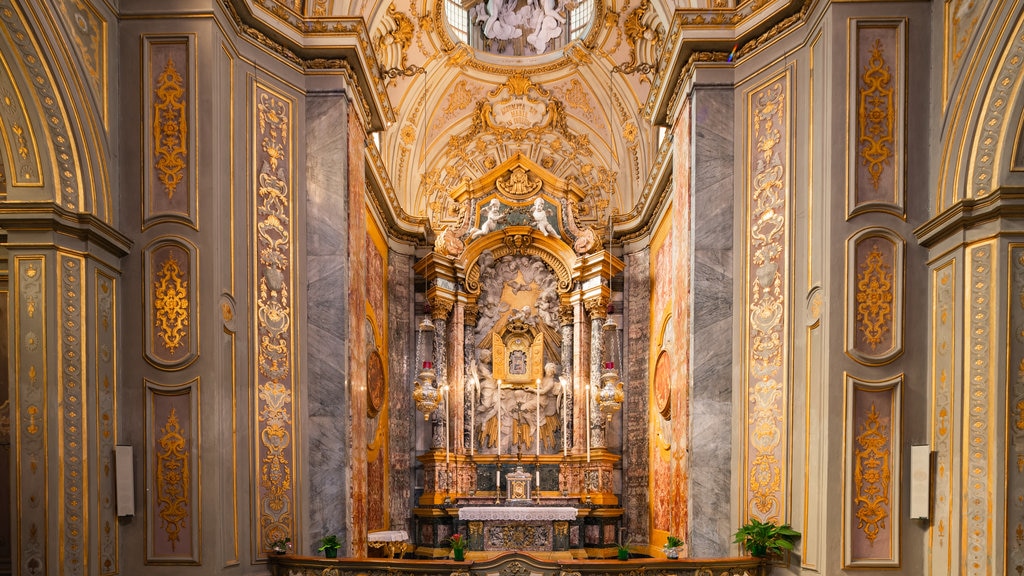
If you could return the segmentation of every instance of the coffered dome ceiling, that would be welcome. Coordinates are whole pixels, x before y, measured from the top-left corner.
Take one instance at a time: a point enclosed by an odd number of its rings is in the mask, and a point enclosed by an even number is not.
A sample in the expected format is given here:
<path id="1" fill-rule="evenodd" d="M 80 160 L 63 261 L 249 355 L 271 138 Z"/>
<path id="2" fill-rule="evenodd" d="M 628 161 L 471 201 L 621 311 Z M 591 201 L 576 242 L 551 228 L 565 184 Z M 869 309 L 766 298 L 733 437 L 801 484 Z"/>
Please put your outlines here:
<path id="1" fill-rule="evenodd" d="M 389 185 L 388 196 L 400 218 L 429 222 L 436 230 L 439 221 L 454 215 L 450 191 L 478 179 L 517 153 L 585 194 L 578 207 L 580 219 L 602 226 L 610 220 L 617 228 L 631 228 L 651 209 L 652 175 L 665 158 L 664 133 L 652 120 L 664 120 L 671 93 L 685 58 L 724 61 L 737 41 L 752 38 L 800 6 L 796 3 L 756 0 L 735 6 L 724 0 L 708 0 L 713 6 L 687 7 L 661 0 L 468 0 L 448 0 L 224 0 L 240 20 L 251 24 L 310 63 L 342 58 L 353 69 L 370 105 L 364 106 L 379 123 L 370 122 Z M 541 9 L 555 9 L 564 27 L 571 12 L 577 29 L 549 39 L 541 34 Z M 537 13 L 537 21 L 516 26 L 515 14 Z M 510 14 L 501 30 L 497 12 L 504 6 Z"/>

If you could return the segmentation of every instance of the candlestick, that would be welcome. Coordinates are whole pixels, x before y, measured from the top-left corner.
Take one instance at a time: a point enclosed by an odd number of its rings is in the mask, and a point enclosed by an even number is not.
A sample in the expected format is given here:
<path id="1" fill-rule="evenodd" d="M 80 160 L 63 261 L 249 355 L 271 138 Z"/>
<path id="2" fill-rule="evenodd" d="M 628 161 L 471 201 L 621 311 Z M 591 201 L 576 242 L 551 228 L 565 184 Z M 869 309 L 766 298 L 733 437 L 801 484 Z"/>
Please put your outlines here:
<path id="1" fill-rule="evenodd" d="M 450 463 L 449 426 L 450 428 L 449 392 L 447 384 L 444 386 L 445 396 L 445 456 L 446 464 Z"/>

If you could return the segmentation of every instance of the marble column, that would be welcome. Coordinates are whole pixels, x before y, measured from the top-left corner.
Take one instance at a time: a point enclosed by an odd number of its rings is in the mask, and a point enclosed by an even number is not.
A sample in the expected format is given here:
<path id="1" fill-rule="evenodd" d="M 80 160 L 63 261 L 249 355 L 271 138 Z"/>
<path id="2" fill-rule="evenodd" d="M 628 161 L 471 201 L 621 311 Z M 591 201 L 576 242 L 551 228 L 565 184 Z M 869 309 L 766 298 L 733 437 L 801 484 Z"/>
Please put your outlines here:
<path id="1" fill-rule="evenodd" d="M 561 366 L 562 376 L 569 383 L 566 391 L 563 410 L 565 411 L 565 428 L 563 432 L 568 450 L 573 450 L 573 409 L 574 403 L 573 384 L 573 358 L 574 342 L 573 337 L 574 311 L 572 305 L 563 305 L 558 308 L 562 331 Z"/>
<path id="2" fill-rule="evenodd" d="M 432 321 L 434 325 L 433 356 L 434 368 L 436 372 L 435 385 L 439 390 L 448 384 L 447 371 L 447 318 L 453 307 L 453 303 L 445 299 L 439 298 L 430 298 Z M 444 449 L 447 423 L 445 417 L 445 405 L 443 400 L 431 415 L 432 432 L 431 437 L 431 449 Z"/>
<path id="3" fill-rule="evenodd" d="M 692 556 L 711 557 L 726 555 L 731 537 L 729 480 L 731 476 L 732 400 L 733 298 L 733 93 L 731 89 L 696 88 L 692 96 L 693 124 L 692 206 L 693 214 L 692 326 L 694 346 L 692 352 L 692 386 L 690 397 L 689 513 L 690 517 L 688 551 Z"/>
<path id="4" fill-rule="evenodd" d="M 306 105 L 306 261 L 303 267 L 307 271 L 306 356 L 307 382 L 316 384 L 305 387 L 307 414 L 302 426 L 308 451 L 307 474 L 301 475 L 308 500 L 308 522 L 311 536 L 297 552 L 312 554 L 316 552 L 315 538 L 334 532 L 344 542 L 349 541 L 348 528 L 343 519 L 348 517 L 349 474 L 345 472 L 351 457 L 349 442 L 337 440 L 347 437 L 350 424 L 346 378 L 348 371 L 348 355 L 337 353 L 350 347 L 349 316 L 351 311 L 348 296 L 353 281 L 348 272 L 349 236 L 348 172 L 337 167 L 347 167 L 348 103 L 344 93 L 310 95 Z"/>
<path id="5" fill-rule="evenodd" d="M 414 476 L 413 455 L 415 451 L 415 424 L 418 417 L 411 394 L 411 383 L 415 376 L 416 362 L 414 346 L 414 274 L 412 270 L 414 259 L 409 255 L 390 252 L 388 260 L 388 374 L 389 446 L 388 477 L 390 498 L 388 502 L 391 526 L 411 531 Z"/>
<path id="6" fill-rule="evenodd" d="M 649 487 L 650 478 L 649 457 L 649 430 L 650 422 L 649 403 L 650 387 L 649 382 L 651 306 L 650 249 L 645 248 L 626 256 L 624 317 L 626 339 L 624 357 L 621 370 L 626 378 L 626 392 L 623 410 L 624 432 L 622 474 L 625 528 L 635 541 L 648 543 L 650 536 L 650 510 Z"/>
<path id="7" fill-rule="evenodd" d="M 591 432 L 590 445 L 591 449 L 606 447 L 607 442 L 605 437 L 606 423 L 606 415 L 599 410 L 593 392 L 594 388 L 600 386 L 600 381 L 603 353 L 603 328 L 607 315 L 607 310 L 609 301 L 607 297 L 594 297 L 585 301 L 585 306 L 590 317 L 590 378 L 591 396 L 590 405 L 591 415 L 589 424 Z"/>
<path id="8" fill-rule="evenodd" d="M 463 425 L 463 445 L 466 453 L 472 455 L 478 447 L 477 440 L 474 436 L 476 424 L 474 413 L 476 406 L 476 389 L 479 385 L 479 380 L 474 367 L 476 360 L 476 347 L 474 342 L 478 311 L 477 304 L 473 302 L 464 305 L 463 318 L 463 336 L 464 340 L 463 347 L 463 361 L 462 370 L 465 375 L 464 380 Z"/>

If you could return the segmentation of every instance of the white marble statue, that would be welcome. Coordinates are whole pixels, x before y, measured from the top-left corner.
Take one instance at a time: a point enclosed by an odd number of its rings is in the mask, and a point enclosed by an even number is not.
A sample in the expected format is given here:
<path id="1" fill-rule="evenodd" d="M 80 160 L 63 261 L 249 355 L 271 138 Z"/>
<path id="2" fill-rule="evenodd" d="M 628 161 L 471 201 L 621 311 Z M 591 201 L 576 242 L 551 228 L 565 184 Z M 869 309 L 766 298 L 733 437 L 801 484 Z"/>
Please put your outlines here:
<path id="1" fill-rule="evenodd" d="M 501 203 L 495 198 L 490 201 L 482 211 L 483 214 L 486 214 L 486 220 L 481 224 L 480 228 L 472 228 L 470 232 L 470 240 L 472 240 L 496 230 L 499 224 L 505 219 L 505 215 L 501 210 Z"/>
<path id="2" fill-rule="evenodd" d="M 546 236 L 550 235 L 558 237 L 558 231 L 549 223 L 548 216 L 552 213 L 546 207 L 542 198 L 538 197 L 534 202 L 531 214 L 539 231 Z"/>
<path id="3" fill-rule="evenodd" d="M 516 0 L 487 0 L 485 7 L 486 15 L 483 28 L 484 35 L 489 39 L 506 40 L 521 37 L 522 31 L 519 27 L 519 15 L 514 11 Z"/>
<path id="4" fill-rule="evenodd" d="M 540 5 L 535 9 L 531 23 L 533 30 L 527 37 L 527 41 L 535 48 L 537 54 L 544 53 L 550 40 L 556 38 L 561 35 L 565 19 L 558 11 L 555 6 L 556 0 L 540 0 Z"/>

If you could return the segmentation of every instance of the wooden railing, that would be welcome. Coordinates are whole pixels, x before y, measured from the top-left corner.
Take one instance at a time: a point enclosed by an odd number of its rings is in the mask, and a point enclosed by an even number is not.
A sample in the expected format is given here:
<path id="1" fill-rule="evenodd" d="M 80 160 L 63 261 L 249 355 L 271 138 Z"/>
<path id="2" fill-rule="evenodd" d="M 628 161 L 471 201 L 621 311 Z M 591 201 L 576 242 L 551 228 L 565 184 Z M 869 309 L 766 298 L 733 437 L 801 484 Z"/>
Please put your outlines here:
<path id="1" fill-rule="evenodd" d="M 509 552 L 486 560 L 457 562 L 449 560 L 323 558 L 291 555 L 273 556 L 270 560 L 271 573 L 275 576 L 535 576 L 649 576 L 766 576 L 766 566 L 758 559 L 750 557 L 669 560 L 649 558 L 625 560 L 577 560 L 553 561 L 541 560 L 523 552 Z"/>

